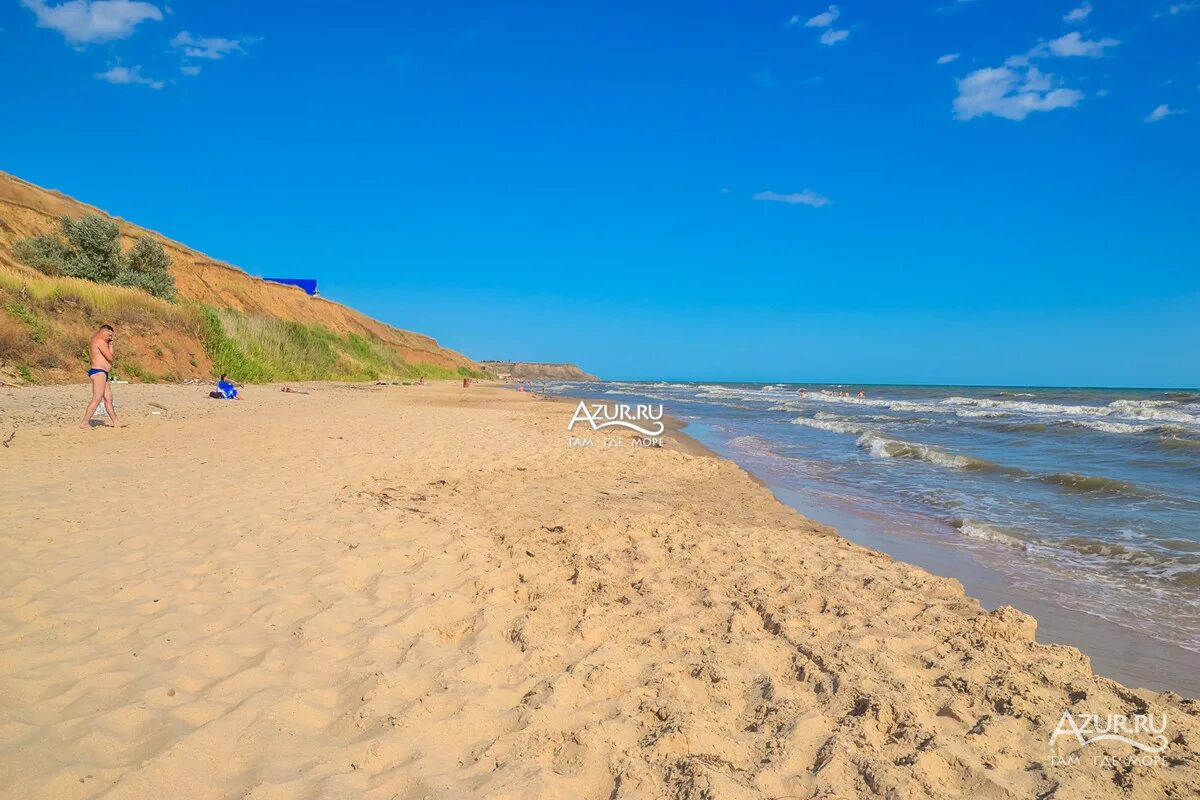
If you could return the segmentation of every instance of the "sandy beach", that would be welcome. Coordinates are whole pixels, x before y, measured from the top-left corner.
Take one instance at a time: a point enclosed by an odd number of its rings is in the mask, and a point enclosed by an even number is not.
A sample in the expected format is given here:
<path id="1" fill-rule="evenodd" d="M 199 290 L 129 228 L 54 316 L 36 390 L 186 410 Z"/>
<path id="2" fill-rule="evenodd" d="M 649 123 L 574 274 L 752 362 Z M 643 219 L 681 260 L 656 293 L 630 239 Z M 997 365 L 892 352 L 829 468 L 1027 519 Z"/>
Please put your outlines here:
<path id="1" fill-rule="evenodd" d="M 297 395 L 272 386 L 249 387 L 244 402 L 212 402 L 202 386 L 117 386 L 114 393 L 128 429 L 76 429 L 87 391 L 78 385 L 1 391 L 0 461 L 0 796 L 15 798 L 521 798 L 1182 798 L 1200 795 L 1200 703 L 1174 694 L 1129 688 L 1095 674 L 1075 648 L 1036 643 L 1036 620 L 1010 608 L 986 613 L 957 583 L 856 545 L 788 508 L 745 472 L 673 432 L 661 448 L 568 447 L 571 405 L 498 388 L 441 384 L 428 387 L 313 384 Z M 1167 747 L 1156 760 L 1120 742 L 1049 741 L 1064 714 L 1165 715 Z"/>

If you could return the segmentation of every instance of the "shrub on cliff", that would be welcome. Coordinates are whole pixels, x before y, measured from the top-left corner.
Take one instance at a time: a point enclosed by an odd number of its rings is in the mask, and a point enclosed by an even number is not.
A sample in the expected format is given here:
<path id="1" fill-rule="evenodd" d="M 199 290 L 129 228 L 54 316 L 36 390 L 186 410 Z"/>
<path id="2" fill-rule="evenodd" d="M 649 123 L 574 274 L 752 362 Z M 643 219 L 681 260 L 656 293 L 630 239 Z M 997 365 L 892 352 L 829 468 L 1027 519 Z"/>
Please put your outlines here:
<path id="1" fill-rule="evenodd" d="M 58 232 L 39 235 L 14 242 L 13 252 L 20 261 L 46 274 L 81 278 L 97 282 L 136 287 L 160 298 L 173 299 L 175 291 L 174 279 L 170 273 L 170 260 L 160 242 L 148 236 L 141 236 L 127 253 L 121 250 L 119 224 L 98 215 L 86 215 L 75 220 L 63 215 Z"/>
<path id="2" fill-rule="evenodd" d="M 140 236 L 123 259 L 123 267 L 118 273 L 116 283 L 142 289 L 158 297 L 170 299 L 174 296 L 175 288 L 174 279 L 170 272 L 170 261 L 160 241 L 147 236 Z"/>

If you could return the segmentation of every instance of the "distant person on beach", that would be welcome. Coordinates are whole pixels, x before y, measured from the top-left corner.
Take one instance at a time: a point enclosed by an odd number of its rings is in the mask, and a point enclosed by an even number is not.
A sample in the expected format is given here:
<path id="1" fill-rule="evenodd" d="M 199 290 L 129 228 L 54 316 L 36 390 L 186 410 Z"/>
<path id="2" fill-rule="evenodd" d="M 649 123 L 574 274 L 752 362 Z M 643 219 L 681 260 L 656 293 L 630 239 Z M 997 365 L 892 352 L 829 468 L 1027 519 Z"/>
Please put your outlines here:
<path id="1" fill-rule="evenodd" d="M 87 372 L 92 385 L 92 397 L 79 428 L 88 429 L 90 420 L 102 402 L 112 423 L 113 427 L 126 427 L 116 416 L 109 379 L 114 357 L 113 350 L 114 329 L 106 324 L 101 326 L 90 341 L 89 350 L 91 367 Z"/>
<path id="2" fill-rule="evenodd" d="M 427 386 L 429 385 L 425 377 L 421 376 L 419 380 L 419 385 L 423 386 Z"/>
<path id="3" fill-rule="evenodd" d="M 218 382 L 216 391 L 209 394 L 216 399 L 228 399 L 241 400 L 236 386 L 227 380 L 227 373 L 222 373 Z"/>

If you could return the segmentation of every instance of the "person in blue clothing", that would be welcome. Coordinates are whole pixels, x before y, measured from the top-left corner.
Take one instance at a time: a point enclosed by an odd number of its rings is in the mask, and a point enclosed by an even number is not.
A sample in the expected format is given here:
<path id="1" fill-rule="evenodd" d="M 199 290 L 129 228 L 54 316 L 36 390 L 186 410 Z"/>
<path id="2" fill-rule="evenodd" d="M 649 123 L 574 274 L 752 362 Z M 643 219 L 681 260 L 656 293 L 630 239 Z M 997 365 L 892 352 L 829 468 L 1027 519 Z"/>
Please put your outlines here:
<path id="1" fill-rule="evenodd" d="M 231 399 L 240 400 L 241 398 L 236 387 L 227 379 L 227 374 L 223 372 L 217 384 L 217 391 L 212 393 L 215 397 L 218 393 L 222 399 Z"/>

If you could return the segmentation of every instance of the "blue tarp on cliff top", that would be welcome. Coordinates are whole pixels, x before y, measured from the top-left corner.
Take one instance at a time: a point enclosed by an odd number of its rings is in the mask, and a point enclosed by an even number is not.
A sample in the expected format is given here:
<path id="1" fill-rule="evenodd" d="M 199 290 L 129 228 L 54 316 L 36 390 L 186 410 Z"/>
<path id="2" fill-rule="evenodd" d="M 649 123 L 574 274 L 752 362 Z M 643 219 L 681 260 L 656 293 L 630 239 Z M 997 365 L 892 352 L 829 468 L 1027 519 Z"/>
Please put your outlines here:
<path id="1" fill-rule="evenodd" d="M 317 294 L 317 279 L 280 278 L 266 277 L 262 280 L 288 285 L 295 286 L 305 291 L 308 295 L 313 296 Z"/>

